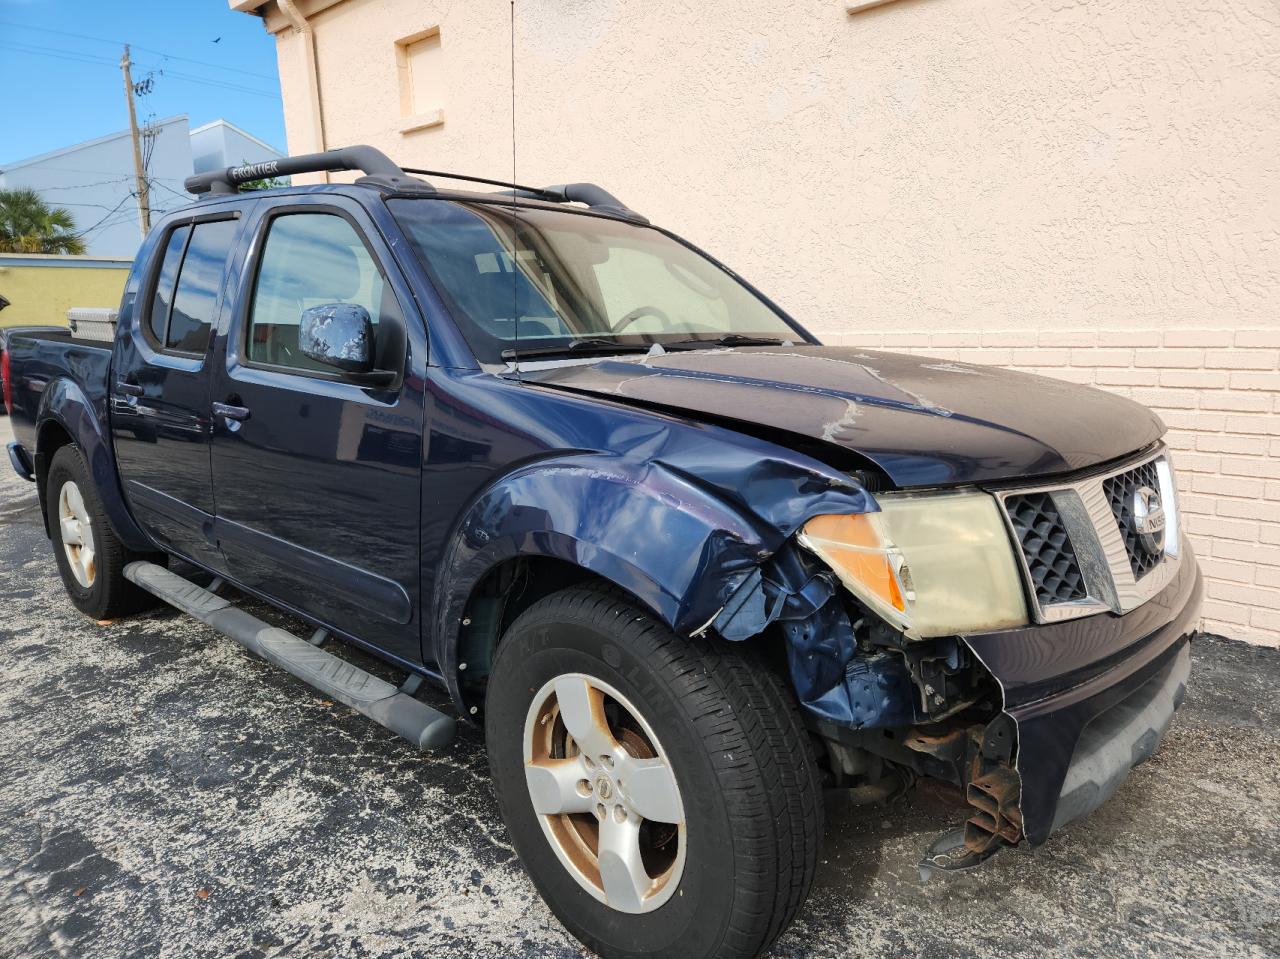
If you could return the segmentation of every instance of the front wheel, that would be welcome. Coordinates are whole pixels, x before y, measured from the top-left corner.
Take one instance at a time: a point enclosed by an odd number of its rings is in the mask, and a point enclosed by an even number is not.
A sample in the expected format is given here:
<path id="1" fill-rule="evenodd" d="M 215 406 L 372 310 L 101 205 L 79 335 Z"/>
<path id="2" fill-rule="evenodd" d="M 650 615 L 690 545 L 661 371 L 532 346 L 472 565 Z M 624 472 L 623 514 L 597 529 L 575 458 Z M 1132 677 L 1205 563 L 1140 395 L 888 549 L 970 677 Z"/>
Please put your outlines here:
<path id="1" fill-rule="evenodd" d="M 495 656 L 486 702 L 486 737 L 495 789 L 516 850 L 544 899 L 571 933 L 606 959 L 665 956 L 669 959 L 751 959 L 769 946 L 794 916 L 812 884 L 822 829 L 821 793 L 811 750 L 791 694 L 777 676 L 744 645 L 677 636 L 625 598 L 609 591 L 575 588 L 547 597 L 524 612 L 509 629 Z"/>

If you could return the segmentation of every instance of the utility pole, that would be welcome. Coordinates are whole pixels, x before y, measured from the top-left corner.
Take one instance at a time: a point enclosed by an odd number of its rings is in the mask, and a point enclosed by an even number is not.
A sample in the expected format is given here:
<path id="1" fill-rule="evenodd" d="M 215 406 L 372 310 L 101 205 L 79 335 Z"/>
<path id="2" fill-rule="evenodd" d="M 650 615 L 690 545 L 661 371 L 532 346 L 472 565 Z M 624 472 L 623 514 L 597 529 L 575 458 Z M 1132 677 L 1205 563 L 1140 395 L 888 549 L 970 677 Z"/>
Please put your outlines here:
<path id="1" fill-rule="evenodd" d="M 149 188 L 143 163 L 139 130 L 137 124 L 134 100 L 134 90 L 131 73 L 130 47 L 125 43 L 123 55 L 120 65 L 123 73 L 133 150 L 136 185 L 136 194 L 139 212 L 142 238 L 146 238 L 151 226 L 150 217 Z"/>

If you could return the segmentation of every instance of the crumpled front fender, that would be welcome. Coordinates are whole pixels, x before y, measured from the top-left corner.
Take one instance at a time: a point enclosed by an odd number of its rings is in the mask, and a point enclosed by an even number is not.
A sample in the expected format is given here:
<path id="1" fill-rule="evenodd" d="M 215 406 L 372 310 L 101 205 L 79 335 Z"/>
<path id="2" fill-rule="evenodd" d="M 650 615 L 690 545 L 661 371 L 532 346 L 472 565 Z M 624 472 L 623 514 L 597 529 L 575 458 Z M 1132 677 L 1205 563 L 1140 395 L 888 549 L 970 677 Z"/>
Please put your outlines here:
<path id="1" fill-rule="evenodd" d="M 564 453 L 523 464 L 482 491 L 463 514 L 442 561 L 435 600 L 434 637 L 436 660 L 456 697 L 456 651 L 461 620 L 474 589 L 500 562 L 517 557 L 548 557 L 567 561 L 626 589 L 676 632 L 688 635 L 708 626 L 751 573 L 773 556 L 806 520 L 820 513 L 856 513 L 876 510 L 874 501 L 854 479 L 814 460 L 764 442 L 711 429 L 695 430 L 655 420 L 646 428 L 615 437 L 617 451 Z"/>

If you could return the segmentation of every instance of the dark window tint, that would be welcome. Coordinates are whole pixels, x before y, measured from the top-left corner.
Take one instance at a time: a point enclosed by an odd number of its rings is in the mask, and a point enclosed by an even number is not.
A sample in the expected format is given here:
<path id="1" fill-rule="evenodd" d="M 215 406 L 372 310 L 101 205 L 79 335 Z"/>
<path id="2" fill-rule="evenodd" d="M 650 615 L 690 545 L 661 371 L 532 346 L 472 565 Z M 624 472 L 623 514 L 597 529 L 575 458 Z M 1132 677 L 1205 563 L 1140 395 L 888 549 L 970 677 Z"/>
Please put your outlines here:
<path id="1" fill-rule="evenodd" d="M 169 308 L 173 298 L 173 291 L 183 253 L 190 230 L 190 226 L 183 226 L 174 230 L 170 235 L 164 252 L 160 274 L 157 281 L 148 319 L 148 323 L 152 338 L 157 345 L 165 342 L 165 332 L 169 314 Z"/>
<path id="2" fill-rule="evenodd" d="M 173 300 L 165 343 L 168 348 L 186 352 L 203 353 L 208 344 L 217 297 L 223 282 L 225 265 L 231 242 L 235 234 L 236 220 L 223 220 L 196 224 L 187 247 Z"/>
<path id="3" fill-rule="evenodd" d="M 368 311 L 379 343 L 383 340 L 381 319 L 398 309 L 378 267 L 349 221 L 334 214 L 284 214 L 271 223 L 260 263 L 248 331 L 248 356 L 253 362 L 333 373 L 334 369 L 309 358 L 299 350 L 299 326 L 303 309 L 331 303 L 358 304 Z"/>

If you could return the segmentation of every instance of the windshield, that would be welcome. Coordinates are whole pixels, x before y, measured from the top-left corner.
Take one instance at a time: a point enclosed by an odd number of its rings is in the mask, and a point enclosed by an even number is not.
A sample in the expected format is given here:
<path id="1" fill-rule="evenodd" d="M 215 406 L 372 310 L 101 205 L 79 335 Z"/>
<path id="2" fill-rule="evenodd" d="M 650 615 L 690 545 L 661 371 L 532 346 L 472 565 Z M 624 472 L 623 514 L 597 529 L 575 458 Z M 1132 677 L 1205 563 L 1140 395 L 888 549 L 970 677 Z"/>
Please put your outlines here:
<path id="1" fill-rule="evenodd" d="M 602 351 L 646 348 L 652 344 L 692 344 L 759 338 L 771 343 L 804 338 L 752 292 L 711 261 L 655 229 L 604 218 L 536 208 L 428 199 L 397 199 L 388 204 L 480 361 L 498 362 L 517 348 L 520 354 L 566 352 L 575 348 Z"/>

